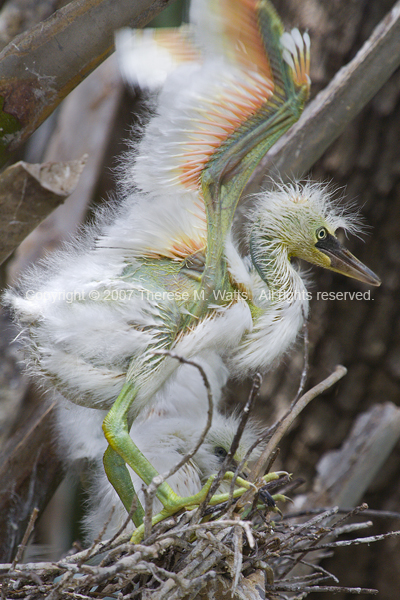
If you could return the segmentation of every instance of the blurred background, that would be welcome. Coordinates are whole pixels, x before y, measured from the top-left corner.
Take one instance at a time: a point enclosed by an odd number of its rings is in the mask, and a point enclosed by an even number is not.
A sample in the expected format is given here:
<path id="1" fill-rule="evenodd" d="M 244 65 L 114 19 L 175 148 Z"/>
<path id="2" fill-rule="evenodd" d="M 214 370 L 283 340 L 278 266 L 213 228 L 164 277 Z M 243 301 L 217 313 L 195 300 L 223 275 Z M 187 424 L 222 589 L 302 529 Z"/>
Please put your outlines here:
<path id="1" fill-rule="evenodd" d="M 313 402 L 299 418 L 281 445 L 279 464 L 305 481 L 299 492 L 304 493 L 312 488 L 318 461 L 327 451 L 339 448 L 348 435 L 357 416 L 375 404 L 389 401 L 398 405 L 400 398 L 400 159 L 400 74 L 398 70 L 312 169 L 312 178 L 332 182 L 333 187 L 344 189 L 348 199 L 357 201 L 369 229 L 363 239 L 353 238 L 346 243 L 349 249 L 383 279 L 382 287 L 371 290 L 370 300 L 318 300 L 313 292 L 309 326 L 309 387 L 326 377 L 339 362 L 348 368 L 348 374 L 340 383 Z M 3 287 L 15 281 L 22 270 L 70 237 L 89 216 L 92 207 L 114 195 L 115 168 L 119 158 L 127 149 L 126 140 L 145 109 L 146 99 L 138 90 L 125 90 L 113 55 L 71 93 L 31 138 L 16 158 L 33 163 L 78 159 L 86 152 L 88 160 L 75 192 L 29 236 L 2 269 L 1 282 Z M 394 0 L 274 0 L 274 5 L 287 27 L 309 31 L 312 43 L 311 79 L 313 97 L 325 87 L 341 67 L 351 60 L 379 22 L 394 5 Z M 44 558 L 57 559 L 83 536 L 78 524 L 84 505 L 84 487 L 78 473 L 68 475 L 66 479 L 53 442 L 50 419 L 47 459 L 41 481 L 47 478 L 53 482 L 46 493 L 49 498 L 59 483 L 58 489 L 37 524 L 34 542 L 26 558 Z M 339 577 L 341 585 L 379 588 L 382 599 L 394 599 L 400 596 L 400 540 L 398 536 L 374 545 L 338 550 L 322 564 Z M 15 433 L 43 401 L 20 371 L 18 343 L 10 344 L 15 335 L 6 315 L 2 313 L 0 345 L 0 442 L 5 456 Z M 272 424 L 290 403 L 297 391 L 303 366 L 303 347 L 300 340 L 297 348 L 273 371 L 265 375 L 255 414 L 267 424 Z M 0 15 L 0 39 L 4 46 L 17 33 L 48 16 L 66 1 L 10 2 L 3 3 Z M 397 511 L 400 505 L 400 448 L 398 444 L 362 499 L 373 509 Z M 312 292 L 368 291 L 363 284 L 326 271 L 314 269 Z M 178 26 L 188 11 L 183 2 L 177 1 L 159 16 L 153 26 Z M 239 385 L 231 381 L 226 391 L 226 403 L 229 410 L 245 402 L 252 382 Z M 399 528 L 399 521 L 376 517 L 373 534 Z M 14 494 L 3 484 L 3 493 Z"/>

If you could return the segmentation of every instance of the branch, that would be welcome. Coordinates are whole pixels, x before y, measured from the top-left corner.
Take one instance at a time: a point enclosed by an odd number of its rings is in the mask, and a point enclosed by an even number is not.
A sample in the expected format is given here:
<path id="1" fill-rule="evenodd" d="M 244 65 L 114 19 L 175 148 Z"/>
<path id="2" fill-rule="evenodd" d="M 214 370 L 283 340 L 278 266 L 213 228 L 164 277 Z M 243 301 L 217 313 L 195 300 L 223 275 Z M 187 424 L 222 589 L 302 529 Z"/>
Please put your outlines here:
<path id="1" fill-rule="evenodd" d="M 153 355 L 167 356 L 178 361 L 182 364 L 190 365 L 198 369 L 207 392 L 208 408 L 207 415 L 207 419 L 202 431 L 197 441 L 190 451 L 183 456 L 181 460 L 171 467 L 168 471 L 153 478 L 151 483 L 145 492 L 146 501 L 145 532 L 147 538 L 150 532 L 152 511 L 152 503 L 157 489 L 162 483 L 173 475 L 183 466 L 188 463 L 197 452 L 203 443 L 212 424 L 213 410 L 214 407 L 211 386 L 207 376 L 202 366 L 196 362 L 185 358 L 175 353 L 168 351 L 153 351 Z"/>
<path id="2" fill-rule="evenodd" d="M 39 510 L 35 507 L 32 512 L 28 525 L 20 545 L 19 545 L 17 553 L 13 561 L 12 565 L 12 569 L 15 569 L 17 564 L 22 560 L 23 554 L 25 550 L 29 540 L 29 538 L 33 531 L 36 520 L 39 514 Z"/>
<path id="3" fill-rule="evenodd" d="M 301 397 L 291 409 L 289 410 L 268 442 L 264 450 L 250 473 L 249 480 L 254 481 L 264 470 L 265 464 L 269 462 L 270 456 L 296 418 L 305 407 L 315 398 L 333 385 L 343 377 L 347 373 L 347 369 L 343 366 L 339 365 L 329 377 L 315 386 Z"/>
<path id="4" fill-rule="evenodd" d="M 400 409 L 391 403 L 387 403 L 373 405 L 369 410 L 359 415 L 341 448 L 326 453 L 320 460 L 317 466 L 317 476 L 314 482 L 314 490 L 306 495 L 296 498 L 296 508 L 304 507 L 308 508 L 333 505 L 346 506 L 353 506 L 360 502 L 372 481 L 378 474 L 400 437 Z"/>
<path id="5" fill-rule="evenodd" d="M 225 458 L 217 475 L 200 509 L 203 514 L 204 514 L 210 499 L 218 489 L 220 483 L 232 463 L 232 460 L 238 448 L 244 430 L 248 421 L 254 403 L 258 397 L 262 381 L 262 376 L 258 373 L 254 376 L 251 390 L 245 406 L 242 412 L 238 428 L 233 439 L 228 453 Z M 236 480 L 244 465 L 254 448 L 252 446 L 246 454 L 244 458 L 236 468 L 230 487 L 230 493 L 232 496 Z"/>
<path id="6" fill-rule="evenodd" d="M 172 0 L 74 0 L 27 32 L 16 37 L 0 54 L 0 125 L 2 133 L 0 140 L 0 166 L 9 158 L 11 153 L 21 146 L 33 132 L 53 111 L 67 94 L 73 89 L 114 50 L 114 31 L 124 26 L 142 27 Z"/>

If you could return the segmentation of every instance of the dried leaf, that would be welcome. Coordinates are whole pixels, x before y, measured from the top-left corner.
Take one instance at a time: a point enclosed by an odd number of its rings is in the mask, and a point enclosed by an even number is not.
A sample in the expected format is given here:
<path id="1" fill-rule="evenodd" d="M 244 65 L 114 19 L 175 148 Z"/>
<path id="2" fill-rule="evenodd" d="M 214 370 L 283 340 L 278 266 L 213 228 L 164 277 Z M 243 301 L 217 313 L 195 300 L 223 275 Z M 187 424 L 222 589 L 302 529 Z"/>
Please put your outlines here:
<path id="1" fill-rule="evenodd" d="M 31 231 L 74 190 L 86 161 L 86 155 L 80 159 L 68 162 L 37 164 L 33 165 L 21 161 L 7 168 L 0 177 L 0 209 L 2 216 L 0 224 L 0 263 L 4 261 Z"/>
<path id="2" fill-rule="evenodd" d="M 265 600 L 266 596 L 265 591 L 265 575 L 263 571 L 258 570 L 251 574 L 247 577 L 242 579 L 237 587 L 235 595 L 235 599 L 240 600 Z"/>

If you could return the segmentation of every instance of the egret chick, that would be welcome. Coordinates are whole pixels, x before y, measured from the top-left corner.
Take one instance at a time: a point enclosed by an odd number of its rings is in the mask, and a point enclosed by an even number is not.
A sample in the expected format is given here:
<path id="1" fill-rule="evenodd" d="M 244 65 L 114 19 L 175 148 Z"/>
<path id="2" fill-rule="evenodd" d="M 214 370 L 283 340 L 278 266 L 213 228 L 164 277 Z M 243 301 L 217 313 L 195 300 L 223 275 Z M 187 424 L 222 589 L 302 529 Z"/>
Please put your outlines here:
<path id="1" fill-rule="evenodd" d="M 253 327 L 244 336 L 227 361 L 231 372 L 241 376 L 268 369 L 274 362 L 292 347 L 303 324 L 308 315 L 310 295 L 307 289 L 307 282 L 299 267 L 292 259 L 299 258 L 311 264 L 331 270 L 374 286 L 380 285 L 380 279 L 344 247 L 335 236 L 339 229 L 351 234 L 358 234 L 362 227 L 358 213 L 334 198 L 333 192 L 327 185 L 309 182 L 302 183 L 296 182 L 289 184 L 275 184 L 272 190 L 257 195 L 257 205 L 247 227 L 249 255 L 242 260 L 232 260 L 230 274 L 242 290 L 247 290 L 253 317 Z M 246 281 L 242 274 L 247 269 L 250 280 Z"/>
<path id="2" fill-rule="evenodd" d="M 194 419 L 190 416 L 182 417 L 154 417 L 143 422 L 135 421 L 130 432 L 131 437 L 143 454 L 160 473 L 166 472 L 177 463 L 191 450 L 200 436 L 205 423 L 203 419 Z M 197 453 L 167 481 L 174 492 L 183 497 L 189 497 L 198 493 L 210 477 L 218 472 L 230 448 L 240 420 L 235 416 L 225 416 L 215 411 L 212 425 L 205 437 L 204 441 Z M 98 454 L 94 468 L 88 503 L 89 509 L 84 521 L 89 540 L 94 540 L 112 515 L 105 534 L 106 538 L 113 536 L 126 521 L 127 513 L 115 490 L 106 477 L 102 464 L 102 454 Z M 246 456 L 247 452 L 260 435 L 260 430 L 253 423 L 248 423 L 242 435 L 240 443 L 229 469 L 233 472 Z M 145 507 L 145 500 L 142 490 L 143 484 L 141 478 L 130 470 L 130 474 L 141 504 Z M 216 494 L 228 494 L 231 482 L 223 479 Z M 164 506 L 156 498 L 153 503 L 153 515 L 160 512 Z M 247 462 L 255 460 L 259 455 L 258 447 L 252 453 Z M 130 523 L 125 531 L 133 532 L 135 527 Z M 246 464 L 241 473 L 246 472 Z"/>

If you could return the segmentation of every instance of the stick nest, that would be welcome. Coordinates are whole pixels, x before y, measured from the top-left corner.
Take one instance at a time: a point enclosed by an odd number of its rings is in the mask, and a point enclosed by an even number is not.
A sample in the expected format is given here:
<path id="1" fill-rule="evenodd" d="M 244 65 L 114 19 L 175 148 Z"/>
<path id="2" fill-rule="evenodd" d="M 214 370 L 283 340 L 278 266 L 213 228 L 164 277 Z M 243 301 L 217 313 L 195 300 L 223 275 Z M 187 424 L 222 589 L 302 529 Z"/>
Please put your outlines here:
<path id="1" fill-rule="evenodd" d="M 339 534 L 369 526 L 370 522 L 345 525 L 345 521 L 366 508 L 366 504 L 339 518 L 335 508 L 309 516 L 295 514 L 280 518 L 267 507 L 263 510 L 253 506 L 246 517 L 235 513 L 235 506 L 220 506 L 207 523 L 197 509 L 160 523 L 142 544 L 136 545 L 130 543 L 126 534 L 105 542 L 97 542 L 87 550 L 72 553 L 56 563 L 41 563 L 2 565 L 2 598 L 47 599 L 47 600 L 97 598 L 171 600 L 196 599 L 231 599 L 244 600 L 302 598 L 315 591 L 375 594 L 376 590 L 339 587 L 336 577 L 315 563 L 338 546 L 373 542 L 384 536 L 361 537 L 348 541 L 335 540 Z"/>

